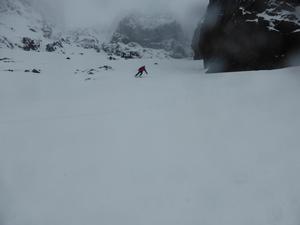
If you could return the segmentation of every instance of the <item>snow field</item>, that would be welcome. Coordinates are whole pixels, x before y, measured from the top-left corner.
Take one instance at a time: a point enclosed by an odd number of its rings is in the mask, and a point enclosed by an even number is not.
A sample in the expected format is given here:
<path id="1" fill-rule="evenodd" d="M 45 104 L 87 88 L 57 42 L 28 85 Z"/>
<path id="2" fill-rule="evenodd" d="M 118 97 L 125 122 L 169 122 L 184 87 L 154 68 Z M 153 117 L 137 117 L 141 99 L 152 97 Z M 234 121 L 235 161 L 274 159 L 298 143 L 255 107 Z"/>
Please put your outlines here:
<path id="1" fill-rule="evenodd" d="M 200 62 L 187 60 L 126 60 L 108 61 L 103 55 L 85 52 L 83 56 L 75 52 L 70 61 L 63 55 L 0 50 L 0 58 L 9 57 L 17 62 L 9 64 L 0 63 L 0 225 L 61 225 L 65 224 L 80 225 L 84 224 L 129 225 L 195 225 L 244 224 L 259 225 L 263 224 L 294 225 L 299 224 L 300 196 L 299 172 L 300 168 L 300 140 L 299 67 L 270 71 L 218 74 L 205 74 Z M 94 68 L 105 65 L 113 66 L 113 70 L 101 71 L 92 75 L 74 71 Z M 136 68 L 145 64 L 150 74 L 143 79 L 135 79 Z M 24 69 L 41 68 L 42 74 L 23 73 Z M 6 69 L 14 69 L 16 72 L 5 72 Z"/>

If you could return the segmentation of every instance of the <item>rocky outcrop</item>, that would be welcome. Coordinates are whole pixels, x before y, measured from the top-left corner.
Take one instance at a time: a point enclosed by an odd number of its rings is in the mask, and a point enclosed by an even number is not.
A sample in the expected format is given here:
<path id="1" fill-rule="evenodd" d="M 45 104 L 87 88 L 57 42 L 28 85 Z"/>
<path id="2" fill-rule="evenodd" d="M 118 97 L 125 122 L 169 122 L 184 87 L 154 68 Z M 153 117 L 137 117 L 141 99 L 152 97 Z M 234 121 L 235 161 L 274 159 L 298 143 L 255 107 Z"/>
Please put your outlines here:
<path id="1" fill-rule="evenodd" d="M 71 31 L 67 36 L 66 41 L 69 43 L 73 43 L 78 47 L 80 47 L 86 49 L 92 49 L 96 51 L 96 52 L 100 52 L 101 50 L 101 44 L 98 38 L 99 35 L 96 30 L 90 29 L 76 29 L 78 30 Z"/>
<path id="2" fill-rule="evenodd" d="M 110 57 L 117 56 L 126 59 L 130 59 L 141 58 L 142 56 L 138 48 L 140 46 L 138 46 L 133 43 L 129 43 L 128 45 L 117 43 L 111 43 L 107 44 L 103 43 L 102 46 L 103 51 L 107 53 Z"/>
<path id="3" fill-rule="evenodd" d="M 34 40 L 30 38 L 26 37 L 25 36 L 22 40 L 22 42 L 23 46 L 20 46 L 24 49 L 22 50 L 29 51 L 38 51 L 40 47 L 40 41 L 38 40 Z"/>
<path id="4" fill-rule="evenodd" d="M 58 49 L 62 49 L 63 47 L 62 41 L 55 41 L 46 45 L 46 51 L 49 52 L 54 52 Z"/>
<path id="5" fill-rule="evenodd" d="M 180 24 L 176 20 L 169 16 L 161 15 L 144 15 L 139 13 L 125 17 L 119 24 L 118 27 L 111 40 L 112 43 L 124 43 L 122 44 L 136 43 L 140 45 L 144 48 L 158 49 L 162 49 L 168 52 L 171 57 L 176 58 L 182 58 L 187 57 L 187 53 L 186 49 L 187 43 L 184 37 L 183 31 Z"/>
<path id="6" fill-rule="evenodd" d="M 200 34 L 198 44 L 194 46 L 196 50 L 195 54 L 201 53 L 203 57 L 205 65 L 209 72 L 237 71 L 248 70 L 273 69 L 288 66 L 292 64 L 300 64 L 300 60 L 296 57 L 300 52 L 300 4 L 299 0 L 210 0 L 205 19 L 200 28 Z"/>

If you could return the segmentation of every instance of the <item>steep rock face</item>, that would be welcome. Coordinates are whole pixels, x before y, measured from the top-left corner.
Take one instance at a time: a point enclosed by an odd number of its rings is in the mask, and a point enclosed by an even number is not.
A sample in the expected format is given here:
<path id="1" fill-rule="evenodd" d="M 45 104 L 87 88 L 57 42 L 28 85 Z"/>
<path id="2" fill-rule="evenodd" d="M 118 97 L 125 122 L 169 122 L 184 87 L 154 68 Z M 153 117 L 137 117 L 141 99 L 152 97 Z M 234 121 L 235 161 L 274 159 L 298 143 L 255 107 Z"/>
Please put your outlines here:
<path id="1" fill-rule="evenodd" d="M 208 69 L 208 72 L 237 71 L 244 70 L 273 69 L 300 63 L 297 56 L 300 51 L 300 0 L 210 0 L 205 20 L 201 26 L 198 44 L 194 49 L 203 56 L 205 65 Z"/>
<path id="2" fill-rule="evenodd" d="M 184 36 L 183 31 L 180 24 L 173 18 L 169 16 L 163 15 L 150 15 L 134 14 L 126 17 L 120 22 L 116 31 L 113 35 L 111 42 L 114 43 L 121 43 L 128 44 L 132 42 L 136 43 L 140 45 L 145 48 L 158 49 L 162 49 L 170 53 L 170 56 L 176 58 L 182 58 L 187 57 L 187 53 L 186 49 L 187 43 Z"/>
<path id="3" fill-rule="evenodd" d="M 202 23 L 199 23 L 194 33 L 192 41 L 192 45 L 191 46 L 194 53 L 194 57 L 193 55 L 194 60 L 198 60 L 203 59 L 203 57 L 199 47 L 200 38 L 201 34 L 201 31 Z"/>
<path id="4" fill-rule="evenodd" d="M 99 39 L 99 35 L 96 30 L 92 29 L 86 29 L 79 29 L 69 32 L 66 37 L 67 43 L 74 44 L 78 47 L 80 47 L 86 49 L 91 49 L 97 51 L 95 52 L 100 52 L 101 50 L 101 42 Z"/>

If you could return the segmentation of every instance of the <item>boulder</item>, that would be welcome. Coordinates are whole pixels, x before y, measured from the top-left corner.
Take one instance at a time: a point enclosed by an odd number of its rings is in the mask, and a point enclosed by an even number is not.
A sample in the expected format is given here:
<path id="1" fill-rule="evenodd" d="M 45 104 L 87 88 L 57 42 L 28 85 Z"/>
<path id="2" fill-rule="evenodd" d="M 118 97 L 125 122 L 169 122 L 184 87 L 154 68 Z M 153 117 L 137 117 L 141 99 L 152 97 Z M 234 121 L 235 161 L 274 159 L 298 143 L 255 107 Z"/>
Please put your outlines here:
<path id="1" fill-rule="evenodd" d="M 38 74 L 41 73 L 41 70 L 37 69 L 34 69 L 30 72 Z"/>
<path id="2" fill-rule="evenodd" d="M 296 64 L 300 65 L 300 60 L 295 60 L 300 52 L 300 27 L 299 10 L 300 2 L 296 0 L 210 0 L 205 19 L 199 28 L 200 32 L 198 43 L 194 49 L 196 49 L 195 54 L 203 56 L 205 66 L 209 72 L 243 71 L 248 70 L 274 69 Z"/>

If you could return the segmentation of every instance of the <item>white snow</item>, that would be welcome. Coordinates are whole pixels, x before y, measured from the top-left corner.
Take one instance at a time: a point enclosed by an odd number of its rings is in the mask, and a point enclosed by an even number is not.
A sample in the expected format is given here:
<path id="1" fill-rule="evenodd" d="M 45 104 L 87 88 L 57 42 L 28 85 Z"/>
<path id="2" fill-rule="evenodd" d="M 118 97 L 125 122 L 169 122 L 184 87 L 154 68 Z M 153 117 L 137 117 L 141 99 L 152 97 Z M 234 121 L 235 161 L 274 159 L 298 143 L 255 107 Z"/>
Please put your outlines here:
<path id="1" fill-rule="evenodd" d="M 252 13 L 248 11 L 243 7 L 239 7 L 239 8 L 242 12 L 243 15 L 251 14 Z"/>
<path id="2" fill-rule="evenodd" d="M 280 21 L 284 21 L 294 23 L 300 26 L 300 18 L 298 13 L 296 12 L 298 11 L 292 12 L 285 10 L 281 10 L 280 12 L 274 13 L 274 11 L 272 10 L 265 10 L 267 11 L 257 14 L 257 17 L 262 18 L 267 21 L 269 22 L 268 30 L 278 31 L 275 27 L 276 22 Z M 291 16 L 294 16 L 294 19 L 291 19 Z"/>
<path id="3" fill-rule="evenodd" d="M 125 60 L 109 61 L 101 54 L 85 52 L 83 56 L 78 54 L 70 55 L 0 50 L 0 58 L 11 57 L 16 63 L 0 63 L 0 225 L 7 225 L 105 225 L 193 225 L 197 224 L 208 225 L 251 225 L 271 224 L 280 225 L 299 225 L 300 195 L 299 173 L 300 169 L 300 108 L 299 67 L 278 70 L 220 74 L 205 74 L 200 62 L 188 60 Z M 77 69 L 82 70 L 98 67 L 105 65 L 113 66 L 113 70 L 101 71 L 93 75 L 74 73 Z M 150 74 L 143 79 L 135 79 L 136 68 L 145 64 Z M 42 74 L 23 73 L 24 69 L 41 68 Z M 12 68 L 16 72 L 4 72 Z M 65 60 L 68 55 L 72 60 Z"/>
<path id="4" fill-rule="evenodd" d="M 246 22 L 253 22 L 258 23 L 259 22 L 258 19 L 256 19 L 248 20 L 250 19 L 246 20 Z"/>
<path id="5" fill-rule="evenodd" d="M 61 39 L 63 32 L 59 25 L 54 25 L 48 22 L 41 13 L 32 6 L 32 4 L 28 3 L 27 0 L 0 0 L 0 49 L 9 47 L 12 48 L 18 48 L 24 45 L 22 41 L 24 37 L 32 39 L 37 43 L 39 43 L 41 51 L 45 51 L 47 43 L 48 44 Z M 68 37 L 66 32 L 64 37 Z"/>
<path id="6" fill-rule="evenodd" d="M 1 6 L 3 7 L 3 12 L 0 13 L 0 38 L 3 34 L 10 41 L 13 43 L 20 43 L 23 37 L 30 37 L 36 39 L 44 39 L 41 30 L 45 24 L 45 22 L 40 14 L 33 10 L 30 5 L 25 4 L 19 1 L 10 1 L 2 0 Z M 36 30 L 35 32 L 31 30 L 30 29 Z"/>

